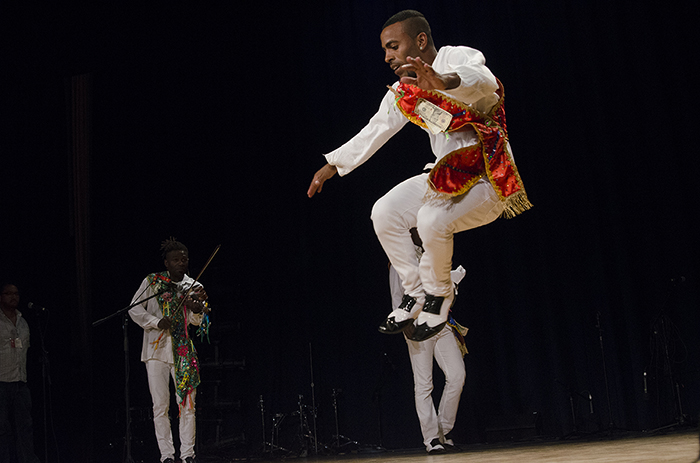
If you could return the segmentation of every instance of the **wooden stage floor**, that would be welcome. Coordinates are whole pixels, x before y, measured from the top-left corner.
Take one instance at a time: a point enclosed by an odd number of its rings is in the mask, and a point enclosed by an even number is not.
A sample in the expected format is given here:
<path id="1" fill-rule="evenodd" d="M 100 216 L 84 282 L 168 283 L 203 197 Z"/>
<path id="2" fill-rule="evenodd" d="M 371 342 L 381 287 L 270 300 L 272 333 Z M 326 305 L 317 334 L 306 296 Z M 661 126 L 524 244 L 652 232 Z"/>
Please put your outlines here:
<path id="1" fill-rule="evenodd" d="M 464 447 L 459 452 L 437 455 L 429 455 L 422 449 L 328 456 L 269 458 L 227 458 L 223 455 L 211 456 L 199 455 L 200 463 L 219 463 L 239 461 L 294 461 L 314 463 L 340 462 L 373 463 L 397 462 L 402 463 L 482 463 L 509 462 L 528 463 L 576 463 L 627 462 L 631 463 L 650 462 L 666 462 L 691 463 L 696 461 L 700 450 L 698 432 L 695 430 L 662 435 L 638 435 L 590 440 L 563 440 L 494 445 L 472 445 Z"/>

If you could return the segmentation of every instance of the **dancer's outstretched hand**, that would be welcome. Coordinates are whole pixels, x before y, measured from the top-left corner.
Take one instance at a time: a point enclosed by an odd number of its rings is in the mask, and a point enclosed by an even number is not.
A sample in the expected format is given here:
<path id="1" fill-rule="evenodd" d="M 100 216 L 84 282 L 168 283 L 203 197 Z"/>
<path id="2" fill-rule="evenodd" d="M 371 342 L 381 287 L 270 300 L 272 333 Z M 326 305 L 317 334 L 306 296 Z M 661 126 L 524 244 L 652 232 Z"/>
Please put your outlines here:
<path id="1" fill-rule="evenodd" d="M 315 193 L 320 193 L 325 182 L 337 173 L 337 167 L 327 164 L 318 170 L 314 176 L 307 192 L 309 198 L 313 197 Z"/>
<path id="2" fill-rule="evenodd" d="M 461 80 L 456 73 L 451 73 L 441 74 L 437 72 L 420 58 L 406 57 L 407 63 L 396 70 L 396 74 L 405 76 L 400 79 L 402 83 L 411 84 L 426 90 L 444 90 L 454 88 L 460 84 Z M 406 75 L 407 71 L 411 76 Z"/>

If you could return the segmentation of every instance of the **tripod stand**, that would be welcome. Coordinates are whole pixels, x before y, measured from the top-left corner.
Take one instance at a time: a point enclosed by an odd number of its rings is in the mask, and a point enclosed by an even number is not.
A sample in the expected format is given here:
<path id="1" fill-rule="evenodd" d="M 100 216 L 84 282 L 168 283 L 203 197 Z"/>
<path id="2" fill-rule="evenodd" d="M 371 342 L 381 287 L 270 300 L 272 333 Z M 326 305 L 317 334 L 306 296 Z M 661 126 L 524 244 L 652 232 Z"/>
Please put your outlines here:
<path id="1" fill-rule="evenodd" d="M 315 452 L 317 453 L 318 445 L 315 435 L 315 430 L 313 434 L 309 426 L 307 413 L 306 411 L 307 407 L 303 402 L 303 395 L 299 394 L 298 397 L 298 409 L 291 415 L 298 415 L 299 419 L 299 431 L 297 436 L 300 446 L 299 457 L 307 457 L 312 446 Z M 312 417 L 316 410 L 311 410 Z M 310 446 L 309 443 L 313 444 Z"/>
<path id="2" fill-rule="evenodd" d="M 259 400 L 259 408 L 261 413 L 262 435 L 262 455 L 269 453 L 270 457 L 277 451 L 283 452 L 285 455 L 289 453 L 289 450 L 279 446 L 279 428 L 286 415 L 282 414 L 277 414 L 273 416 L 272 421 L 273 428 L 272 426 L 270 437 L 270 442 L 266 441 L 265 409 L 264 406 L 263 395 L 260 395 Z"/>
<path id="3" fill-rule="evenodd" d="M 554 380 L 568 391 L 572 420 L 572 432 L 571 432 L 563 437 L 565 439 L 573 438 L 588 434 L 586 433 L 579 432 L 577 422 L 576 410 L 574 398 L 577 396 L 587 401 L 589 406 L 589 411 L 592 416 L 593 414 L 593 397 L 589 391 L 584 391 L 578 392 L 571 387 L 565 384 L 558 379 Z"/>
<path id="4" fill-rule="evenodd" d="M 359 447 L 359 443 L 348 438 L 344 436 L 339 433 L 338 406 L 337 400 L 342 391 L 341 389 L 332 389 L 332 394 L 335 422 L 336 434 L 333 436 L 334 440 L 333 449 L 336 453 L 340 453 L 341 447 L 352 446 Z M 341 438 L 344 441 L 341 445 Z"/>
<path id="5" fill-rule="evenodd" d="M 659 384 L 658 377 L 653 374 L 655 370 L 660 371 L 661 376 L 668 379 L 669 392 L 673 397 L 673 409 L 674 417 L 670 423 L 646 432 L 654 432 L 691 424 L 684 412 L 680 390 L 680 384 L 674 373 L 673 363 L 682 363 L 674 359 L 676 342 L 685 348 L 683 341 L 676 326 L 664 310 L 669 307 L 672 294 L 686 281 L 685 277 L 681 276 L 676 278 L 672 278 L 668 283 L 665 300 L 659 313 L 652 323 L 651 334 L 652 357 L 649 366 L 652 370 L 652 374 Z M 644 376 L 644 389 L 645 397 L 648 397 L 647 380 L 647 370 L 645 367 Z M 660 400 L 661 388 L 657 388 L 657 396 Z M 687 355 L 687 348 L 685 354 Z"/>

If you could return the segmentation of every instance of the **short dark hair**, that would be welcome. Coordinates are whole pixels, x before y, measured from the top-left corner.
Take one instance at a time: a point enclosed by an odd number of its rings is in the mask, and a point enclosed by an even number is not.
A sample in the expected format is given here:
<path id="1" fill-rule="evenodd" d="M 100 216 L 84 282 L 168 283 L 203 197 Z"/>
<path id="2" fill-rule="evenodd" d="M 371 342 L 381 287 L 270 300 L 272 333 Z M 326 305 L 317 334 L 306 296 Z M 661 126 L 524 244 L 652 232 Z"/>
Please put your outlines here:
<path id="1" fill-rule="evenodd" d="M 174 237 L 170 237 L 170 238 L 163 241 L 160 248 L 162 252 L 163 259 L 167 259 L 167 253 L 174 251 L 183 251 L 188 254 L 188 250 L 186 246 L 182 243 L 178 241 Z"/>
<path id="2" fill-rule="evenodd" d="M 0 282 L 0 292 L 4 292 L 5 289 L 9 286 L 14 286 L 17 288 L 19 288 L 15 282 L 8 280 L 2 280 L 4 281 Z"/>
<path id="3" fill-rule="evenodd" d="M 390 17 L 383 25 L 382 30 L 395 23 L 404 22 L 403 27 L 404 31 L 412 38 L 416 37 L 422 32 L 426 33 L 429 46 L 434 46 L 430 27 L 428 22 L 423 14 L 415 10 L 403 10 Z"/>

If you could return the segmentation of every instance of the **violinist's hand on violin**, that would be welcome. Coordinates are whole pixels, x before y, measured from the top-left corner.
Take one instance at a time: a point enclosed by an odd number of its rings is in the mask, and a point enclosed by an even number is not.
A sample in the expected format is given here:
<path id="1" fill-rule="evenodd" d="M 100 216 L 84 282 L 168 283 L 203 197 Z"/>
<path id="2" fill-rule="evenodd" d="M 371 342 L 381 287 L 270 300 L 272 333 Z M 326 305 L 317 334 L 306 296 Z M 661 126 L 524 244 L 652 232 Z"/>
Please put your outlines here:
<path id="1" fill-rule="evenodd" d="M 192 291 L 192 298 L 196 300 L 203 301 L 204 301 L 208 300 L 208 296 L 206 292 L 202 286 L 196 286 Z"/>
<path id="2" fill-rule="evenodd" d="M 197 299 L 192 296 L 188 296 L 185 302 L 186 307 L 191 311 L 196 314 L 201 313 L 204 309 L 204 303 L 201 301 Z"/>
<path id="3" fill-rule="evenodd" d="M 163 317 L 158 323 L 158 328 L 162 330 L 166 330 L 170 329 L 171 325 L 171 320 L 167 317 Z"/>

